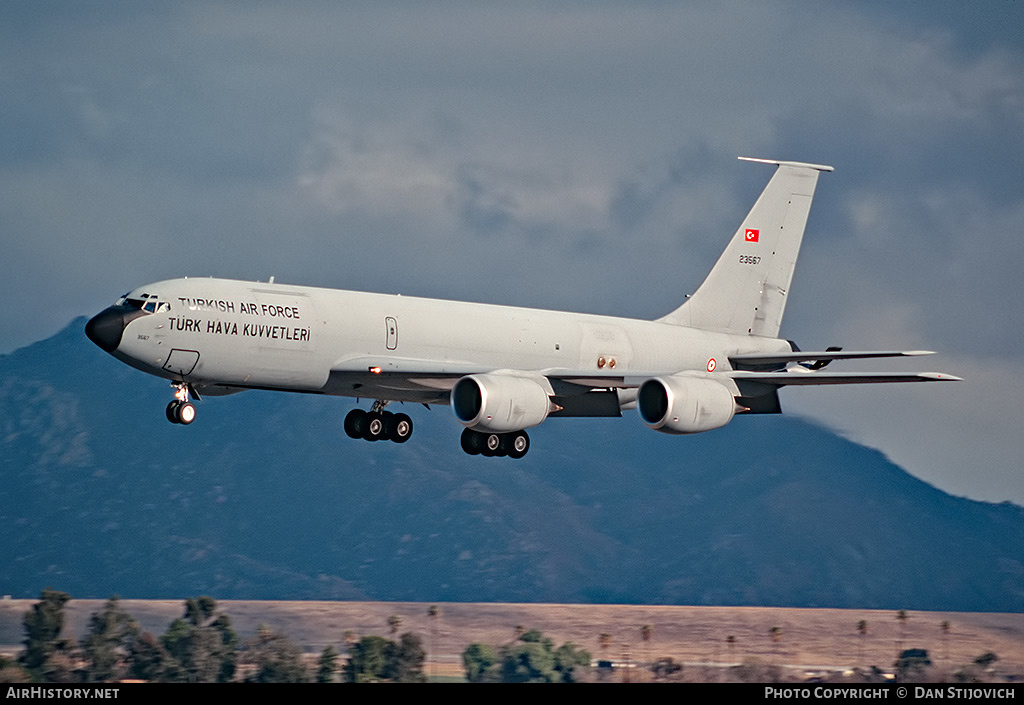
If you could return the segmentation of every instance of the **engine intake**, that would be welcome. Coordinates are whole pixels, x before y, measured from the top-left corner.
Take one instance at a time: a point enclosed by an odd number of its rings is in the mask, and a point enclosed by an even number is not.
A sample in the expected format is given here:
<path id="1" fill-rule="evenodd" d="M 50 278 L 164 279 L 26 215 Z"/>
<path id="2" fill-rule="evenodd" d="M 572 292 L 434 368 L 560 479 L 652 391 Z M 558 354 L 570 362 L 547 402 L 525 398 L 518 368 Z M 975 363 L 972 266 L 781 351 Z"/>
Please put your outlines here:
<path id="1" fill-rule="evenodd" d="M 653 429 L 669 434 L 691 434 L 717 429 L 727 424 L 734 416 L 735 406 L 733 394 L 723 385 L 713 380 L 696 377 L 674 376 L 673 377 L 648 379 L 638 388 L 637 407 L 644 422 Z"/>
<path id="2" fill-rule="evenodd" d="M 497 374 L 468 375 L 458 380 L 452 389 L 450 398 L 452 408 L 459 422 L 467 427 L 500 433 L 517 431 L 537 425 L 545 420 L 550 410 L 548 391 L 540 381 L 527 377 Z"/>

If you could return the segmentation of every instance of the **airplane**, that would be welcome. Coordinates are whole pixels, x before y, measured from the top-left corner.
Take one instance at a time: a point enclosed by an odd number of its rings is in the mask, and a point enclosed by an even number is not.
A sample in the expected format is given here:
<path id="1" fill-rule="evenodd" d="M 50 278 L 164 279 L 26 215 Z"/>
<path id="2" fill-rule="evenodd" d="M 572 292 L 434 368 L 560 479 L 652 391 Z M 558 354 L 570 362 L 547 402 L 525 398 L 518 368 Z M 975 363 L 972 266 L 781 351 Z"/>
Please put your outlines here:
<path id="1" fill-rule="evenodd" d="M 460 445 L 469 455 L 524 457 L 531 446 L 527 430 L 555 417 L 618 417 L 634 407 L 647 427 L 668 434 L 693 434 L 721 428 L 737 415 L 781 413 L 778 391 L 783 386 L 960 380 L 946 373 L 823 372 L 835 360 L 917 356 L 931 351 L 844 351 L 838 346 L 808 353 L 778 335 L 817 180 L 832 166 L 742 157 L 777 169 L 700 287 L 677 308 L 655 321 L 290 285 L 209 278 L 183 278 L 145 285 L 126 294 L 86 323 L 86 335 L 102 349 L 134 368 L 170 380 L 175 393 L 165 412 L 170 422 L 189 426 L 197 416 L 191 400 L 255 389 L 334 395 L 374 401 L 368 412 L 356 407 L 345 417 L 344 430 L 352 438 L 406 442 L 414 429 L 411 416 L 384 409 L 392 402 L 449 405 L 464 428 Z"/>

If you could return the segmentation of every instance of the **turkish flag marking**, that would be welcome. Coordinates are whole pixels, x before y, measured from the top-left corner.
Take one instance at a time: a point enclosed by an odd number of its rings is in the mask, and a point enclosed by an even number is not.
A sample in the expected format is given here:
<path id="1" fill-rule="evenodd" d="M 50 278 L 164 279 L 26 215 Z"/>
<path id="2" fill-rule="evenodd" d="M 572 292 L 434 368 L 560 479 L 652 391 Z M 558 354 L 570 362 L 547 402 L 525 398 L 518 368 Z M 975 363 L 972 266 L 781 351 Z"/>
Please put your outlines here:
<path id="1" fill-rule="evenodd" d="M 759 229 L 745 229 L 745 242 L 759 242 Z"/>

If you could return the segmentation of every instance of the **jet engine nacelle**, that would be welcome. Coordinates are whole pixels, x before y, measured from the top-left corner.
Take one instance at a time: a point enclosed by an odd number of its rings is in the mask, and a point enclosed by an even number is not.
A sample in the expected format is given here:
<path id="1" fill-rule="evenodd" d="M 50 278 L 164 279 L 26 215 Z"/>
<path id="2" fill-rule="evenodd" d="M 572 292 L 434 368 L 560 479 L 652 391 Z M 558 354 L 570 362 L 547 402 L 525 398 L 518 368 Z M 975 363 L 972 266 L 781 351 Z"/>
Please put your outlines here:
<path id="1" fill-rule="evenodd" d="M 529 377 L 495 374 L 468 375 L 458 380 L 451 391 L 451 406 L 459 422 L 470 428 L 501 433 L 519 431 L 539 424 L 545 420 L 550 410 L 549 392 L 541 382 Z"/>
<path id="2" fill-rule="evenodd" d="M 653 429 L 669 434 L 691 434 L 717 429 L 727 424 L 734 416 L 735 404 L 732 392 L 719 382 L 697 377 L 674 376 L 648 379 L 638 388 L 637 407 L 644 422 Z"/>

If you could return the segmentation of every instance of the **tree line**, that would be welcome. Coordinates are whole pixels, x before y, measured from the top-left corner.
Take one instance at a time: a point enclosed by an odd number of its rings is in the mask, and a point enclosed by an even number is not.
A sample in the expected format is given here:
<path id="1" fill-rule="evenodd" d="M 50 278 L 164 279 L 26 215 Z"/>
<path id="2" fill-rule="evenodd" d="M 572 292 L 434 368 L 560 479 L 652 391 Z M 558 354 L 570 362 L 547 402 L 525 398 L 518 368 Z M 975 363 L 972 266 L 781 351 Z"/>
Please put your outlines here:
<path id="1" fill-rule="evenodd" d="M 228 615 L 218 609 L 215 598 L 204 596 L 185 600 L 183 614 L 172 621 L 160 637 L 142 629 L 138 621 L 122 608 L 119 597 L 113 596 L 89 618 L 86 633 L 78 642 L 64 635 L 65 605 L 72 599 L 68 594 L 47 588 L 23 617 L 24 649 L 13 662 L 0 659 L 0 682 L 90 683 L 135 680 L 154 682 L 256 682 L 261 683 L 342 682 L 426 682 L 424 667 L 426 655 L 420 635 L 410 632 L 397 635 L 402 619 L 395 614 L 387 621 L 394 639 L 373 635 L 347 639 L 347 659 L 332 646 L 324 647 L 313 668 L 301 650 L 289 637 L 262 624 L 253 638 L 241 641 Z M 514 643 L 498 647 L 476 643 L 468 646 L 462 656 L 469 682 L 576 682 L 581 670 L 590 666 L 590 654 L 569 643 L 556 648 L 554 642 L 536 630 L 522 631 Z M 432 619 L 440 614 L 435 606 L 429 611 Z"/>
<path id="2" fill-rule="evenodd" d="M 215 599 L 206 596 L 186 599 L 182 616 L 174 620 L 160 637 L 142 629 L 138 622 L 121 607 L 118 596 L 111 597 L 98 612 L 91 614 L 86 633 L 77 643 L 64 635 L 64 607 L 71 597 L 65 593 L 46 588 L 37 603 L 24 615 L 24 648 L 15 662 L 0 662 L 0 682 L 88 683 L 133 680 L 157 682 L 233 682 L 283 683 L 322 682 L 387 680 L 401 682 L 424 682 L 423 666 L 425 654 L 420 637 L 412 633 L 401 634 L 397 642 L 377 636 L 365 636 L 350 648 L 351 657 L 339 667 L 340 653 L 330 645 L 321 652 L 315 668 L 309 667 L 301 649 L 287 636 L 261 624 L 255 637 L 242 641 L 234 630 L 229 616 L 219 610 Z"/>
<path id="3" fill-rule="evenodd" d="M 0 683 L 26 682 L 87 683 L 135 680 L 162 682 L 425 682 L 426 653 L 422 638 L 413 632 L 401 633 L 402 617 L 393 614 L 386 620 L 392 638 L 346 632 L 344 654 L 330 645 L 314 660 L 286 635 L 260 624 L 254 637 L 240 640 L 229 617 L 211 596 L 185 599 L 181 616 L 173 620 L 161 636 L 144 630 L 114 596 L 89 618 L 84 636 L 79 641 L 65 635 L 64 608 L 71 596 L 48 588 L 23 616 L 24 648 L 13 661 L 0 656 Z M 569 641 L 560 646 L 537 630 L 517 625 L 512 641 L 498 645 L 471 643 L 460 654 L 465 678 L 468 682 L 572 682 L 609 679 L 618 666 L 608 653 L 613 636 L 602 632 L 598 639 L 602 655 L 594 663 L 590 653 Z M 636 663 L 626 662 L 621 678 L 629 680 L 632 667 L 637 680 L 719 680 L 761 682 L 787 680 L 777 664 L 782 661 L 783 629 L 775 625 L 768 630 L 772 649 L 769 663 L 750 657 L 740 659 L 733 653 L 738 641 L 733 634 L 724 639 L 729 652 L 725 663 L 685 666 L 668 657 L 654 658 L 650 651 L 653 626 L 640 627 L 642 650 Z M 895 660 L 888 673 L 876 667 L 857 667 L 837 680 L 851 682 L 879 682 L 891 677 L 903 681 L 927 681 L 938 673 L 927 649 L 905 648 L 907 611 L 896 612 L 899 628 Z M 941 621 L 943 677 L 956 682 L 982 682 L 995 678 L 996 653 L 988 651 L 967 664 L 954 667 L 948 656 L 948 638 L 953 630 L 949 621 Z M 857 663 L 863 663 L 865 642 L 872 630 L 864 619 L 856 623 Z M 435 642 L 440 609 L 429 607 L 431 645 Z"/>

